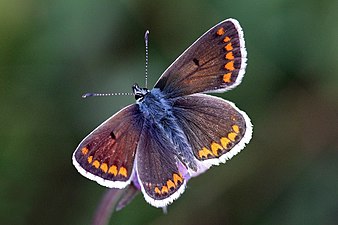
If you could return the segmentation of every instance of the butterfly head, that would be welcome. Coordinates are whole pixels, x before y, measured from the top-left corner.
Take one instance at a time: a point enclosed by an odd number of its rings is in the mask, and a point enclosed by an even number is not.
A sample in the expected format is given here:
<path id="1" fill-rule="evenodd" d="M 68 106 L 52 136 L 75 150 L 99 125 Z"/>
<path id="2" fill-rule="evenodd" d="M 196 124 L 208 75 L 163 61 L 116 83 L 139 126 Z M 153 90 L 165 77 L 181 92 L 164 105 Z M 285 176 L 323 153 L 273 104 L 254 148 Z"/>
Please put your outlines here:
<path id="1" fill-rule="evenodd" d="M 135 96 L 136 101 L 139 102 L 143 100 L 145 95 L 150 92 L 147 88 L 143 88 L 139 87 L 139 85 L 138 84 L 134 84 L 132 87 L 133 93 Z"/>

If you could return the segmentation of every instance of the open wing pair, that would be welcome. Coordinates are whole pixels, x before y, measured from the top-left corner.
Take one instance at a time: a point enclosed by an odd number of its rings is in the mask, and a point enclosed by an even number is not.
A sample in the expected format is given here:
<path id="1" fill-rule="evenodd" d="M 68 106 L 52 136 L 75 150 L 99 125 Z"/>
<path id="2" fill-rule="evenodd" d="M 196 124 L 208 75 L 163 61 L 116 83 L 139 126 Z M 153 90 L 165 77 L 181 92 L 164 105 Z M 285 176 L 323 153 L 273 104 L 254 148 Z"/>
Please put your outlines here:
<path id="1" fill-rule="evenodd" d="M 136 104 L 130 105 L 121 110 L 103 123 L 86 137 L 79 145 L 73 155 L 73 162 L 78 171 L 87 178 L 97 181 L 101 185 L 112 188 L 123 188 L 132 182 L 137 187 L 141 189 L 146 200 L 155 207 L 164 207 L 180 196 L 184 190 L 188 179 L 203 172 L 211 166 L 224 162 L 239 152 L 250 141 L 252 133 L 252 125 L 248 116 L 231 102 L 212 96 L 201 93 L 226 91 L 237 86 L 241 81 L 245 72 L 246 62 L 246 52 L 242 29 L 237 21 L 233 19 L 227 19 L 214 26 L 193 43 L 161 76 L 151 91 L 146 91 L 140 100 Z M 156 103 L 149 106 L 151 95 Z"/>

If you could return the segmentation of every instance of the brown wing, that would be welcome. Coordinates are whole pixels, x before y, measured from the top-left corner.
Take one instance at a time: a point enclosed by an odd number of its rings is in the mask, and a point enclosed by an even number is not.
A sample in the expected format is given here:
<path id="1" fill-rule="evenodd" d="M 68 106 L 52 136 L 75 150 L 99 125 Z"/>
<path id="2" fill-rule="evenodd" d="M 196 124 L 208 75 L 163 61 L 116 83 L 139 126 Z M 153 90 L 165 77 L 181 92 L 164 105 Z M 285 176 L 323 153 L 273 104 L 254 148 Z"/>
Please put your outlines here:
<path id="1" fill-rule="evenodd" d="M 173 63 L 163 74 L 155 84 L 155 88 L 159 88 L 170 98 L 196 93 L 207 92 L 222 92 L 231 89 L 239 84 L 245 72 L 246 62 L 246 52 L 242 29 L 237 20 L 231 19 L 227 19 L 216 25 L 204 34 L 197 40 L 184 52 Z"/>
<path id="2" fill-rule="evenodd" d="M 83 176 L 96 181 L 101 185 L 109 187 L 122 188 L 129 184 L 132 178 L 135 155 L 137 144 L 139 140 L 144 121 L 138 105 L 134 104 L 124 108 L 103 123 L 85 138 L 78 146 L 73 155 L 73 163 L 77 169 Z"/>
<path id="3" fill-rule="evenodd" d="M 217 97 L 201 94 L 192 95 L 181 97 L 176 99 L 173 107 L 175 116 L 176 116 L 182 129 L 187 137 L 188 141 L 191 146 L 195 156 L 199 162 L 204 164 L 206 168 L 210 167 L 212 165 L 216 165 L 231 158 L 244 148 L 246 144 L 250 141 L 252 133 L 252 125 L 249 118 L 246 113 L 240 110 L 232 103 Z"/>
<path id="4" fill-rule="evenodd" d="M 186 181 L 183 174 L 181 173 L 180 168 L 185 168 L 179 160 L 177 156 L 175 147 L 165 134 L 162 129 L 153 124 L 149 123 L 146 120 L 141 136 L 140 142 L 137 150 L 136 161 L 136 167 L 138 179 L 138 183 L 140 184 L 145 200 L 152 205 L 156 207 L 165 207 L 180 196 L 183 192 L 186 185 Z M 187 170 L 184 169 L 182 172 Z"/>

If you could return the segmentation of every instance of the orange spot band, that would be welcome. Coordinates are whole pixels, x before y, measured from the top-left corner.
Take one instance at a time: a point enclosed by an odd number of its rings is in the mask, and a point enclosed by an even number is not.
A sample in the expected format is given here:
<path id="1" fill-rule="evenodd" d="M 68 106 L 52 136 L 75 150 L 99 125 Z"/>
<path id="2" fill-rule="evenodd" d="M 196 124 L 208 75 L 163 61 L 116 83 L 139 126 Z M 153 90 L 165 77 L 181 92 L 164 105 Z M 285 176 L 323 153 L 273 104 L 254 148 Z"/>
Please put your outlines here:
<path id="1" fill-rule="evenodd" d="M 162 186 L 161 194 L 162 193 L 163 194 L 168 193 L 168 187 L 166 186 Z"/>
<path id="2" fill-rule="evenodd" d="M 223 80 L 226 84 L 227 83 L 231 82 L 231 77 L 232 73 L 227 73 L 223 75 Z"/>
<path id="3" fill-rule="evenodd" d="M 99 168 L 100 164 L 101 163 L 97 160 L 95 160 L 92 164 L 95 168 Z"/>
<path id="4" fill-rule="evenodd" d="M 237 135 L 236 133 L 232 132 L 228 134 L 228 138 L 232 141 L 235 141 L 235 139 Z"/>
<path id="5" fill-rule="evenodd" d="M 125 167 L 121 167 L 119 170 L 119 174 L 122 176 L 127 177 L 127 169 Z"/>
<path id="6" fill-rule="evenodd" d="M 220 140 L 223 147 L 224 148 L 226 149 L 228 144 L 231 142 L 228 138 L 224 137 L 222 137 L 221 140 Z"/>
<path id="7" fill-rule="evenodd" d="M 88 154 L 89 149 L 87 147 L 83 147 L 81 150 L 81 153 L 84 155 Z"/>
<path id="8" fill-rule="evenodd" d="M 223 40 L 223 42 L 229 42 L 231 40 L 227 35 Z"/>
<path id="9" fill-rule="evenodd" d="M 156 193 L 160 195 L 161 193 L 160 189 L 157 187 L 156 186 L 154 190 L 155 192 Z"/>
<path id="10" fill-rule="evenodd" d="M 108 169 L 108 165 L 106 163 L 102 163 L 100 167 L 101 170 L 105 173 L 107 173 Z"/>
<path id="11" fill-rule="evenodd" d="M 173 179 L 176 186 L 180 183 L 182 183 L 183 180 L 181 176 L 175 173 L 174 175 L 173 173 Z"/>
<path id="12" fill-rule="evenodd" d="M 113 174 L 115 177 L 117 174 L 117 167 L 114 165 L 110 167 L 108 173 Z"/>
<path id="13" fill-rule="evenodd" d="M 229 60 L 233 60 L 234 58 L 233 52 L 228 52 L 225 57 L 225 58 Z"/>
<path id="14" fill-rule="evenodd" d="M 209 155 L 213 155 L 211 151 L 208 149 L 204 147 L 204 149 L 203 147 L 200 151 L 199 149 L 199 157 L 201 158 L 205 157 L 206 159 L 208 156 Z"/>
<path id="15" fill-rule="evenodd" d="M 175 186 L 175 185 L 173 181 L 172 180 L 168 180 L 167 182 L 167 186 L 169 190 L 176 187 Z"/>
<path id="16" fill-rule="evenodd" d="M 238 134 L 239 132 L 239 126 L 237 125 L 233 125 L 232 128 L 234 132 Z"/>
<path id="17" fill-rule="evenodd" d="M 87 159 L 88 163 L 91 164 L 93 159 L 93 156 L 89 156 Z"/>
<path id="18" fill-rule="evenodd" d="M 226 50 L 229 51 L 233 50 L 232 44 L 230 43 L 228 43 L 225 47 Z"/>
<path id="19" fill-rule="evenodd" d="M 216 156 L 218 156 L 218 150 L 222 150 L 223 149 L 222 146 L 215 142 L 214 141 L 211 145 L 211 149 L 213 154 Z"/>
<path id="20" fill-rule="evenodd" d="M 224 67 L 226 69 L 230 71 L 233 71 L 235 69 L 234 66 L 234 61 L 231 61 L 227 63 Z"/>
<path id="21" fill-rule="evenodd" d="M 221 36 L 226 33 L 225 32 L 225 31 L 223 27 L 222 27 L 218 29 L 216 33 L 217 33 L 217 35 Z"/>

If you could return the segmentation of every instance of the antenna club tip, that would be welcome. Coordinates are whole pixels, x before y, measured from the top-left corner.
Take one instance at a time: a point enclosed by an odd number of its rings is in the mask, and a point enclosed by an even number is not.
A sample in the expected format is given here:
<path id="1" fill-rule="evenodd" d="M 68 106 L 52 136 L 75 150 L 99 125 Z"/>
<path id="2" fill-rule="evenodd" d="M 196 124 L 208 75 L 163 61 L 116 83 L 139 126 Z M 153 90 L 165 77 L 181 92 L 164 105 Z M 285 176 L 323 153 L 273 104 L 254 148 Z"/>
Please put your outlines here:
<path id="1" fill-rule="evenodd" d="M 90 97 L 94 95 L 93 93 L 85 93 L 87 94 L 83 94 L 82 97 L 83 98 L 85 98 Z"/>
<path id="2" fill-rule="evenodd" d="M 146 42 L 148 41 L 148 37 L 150 32 L 148 31 L 150 30 L 146 30 L 145 35 L 144 37 Z"/>

